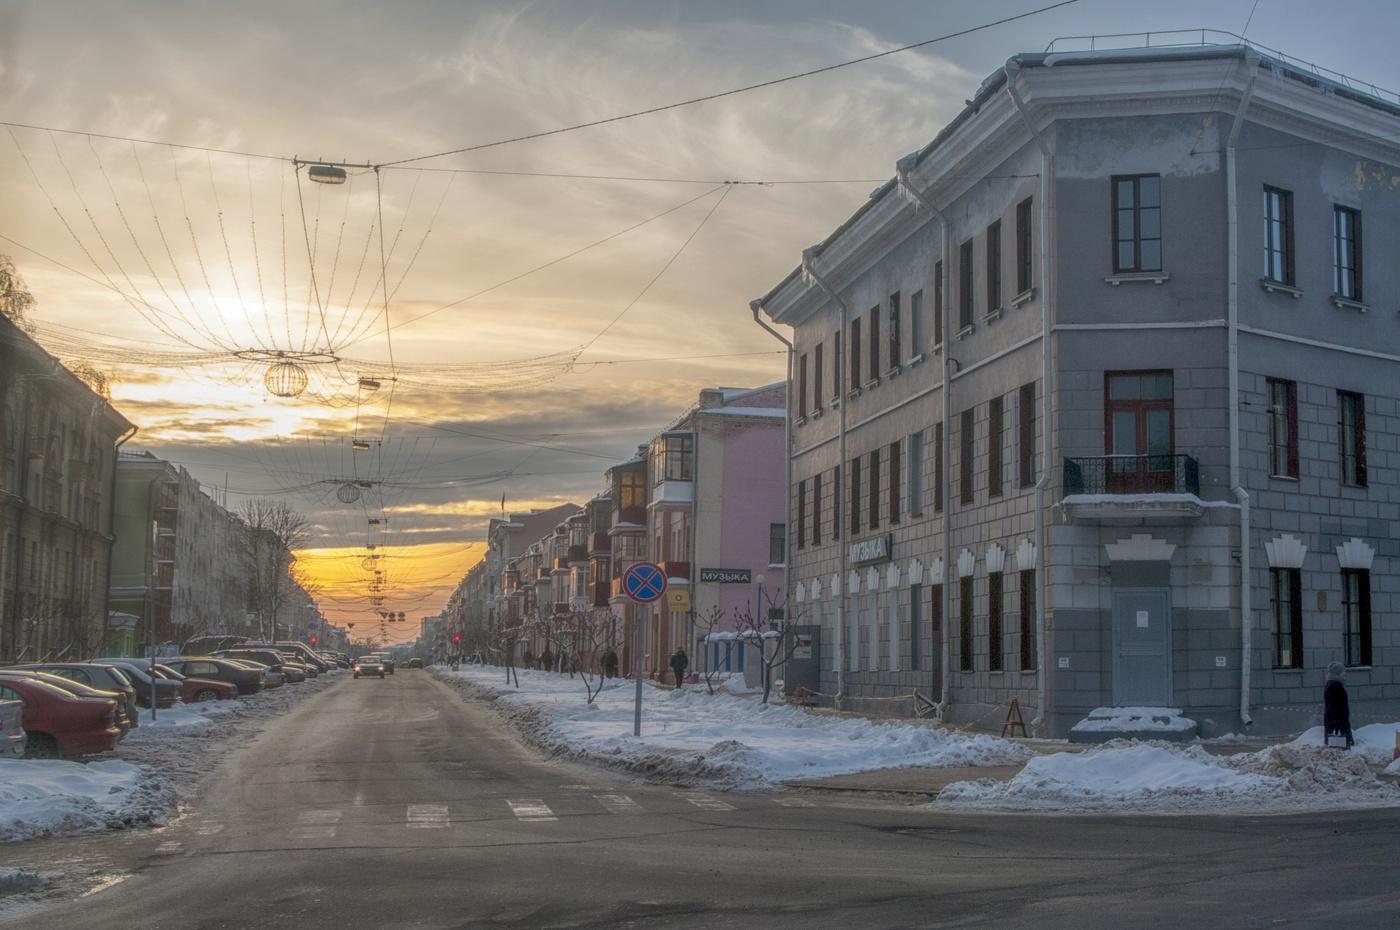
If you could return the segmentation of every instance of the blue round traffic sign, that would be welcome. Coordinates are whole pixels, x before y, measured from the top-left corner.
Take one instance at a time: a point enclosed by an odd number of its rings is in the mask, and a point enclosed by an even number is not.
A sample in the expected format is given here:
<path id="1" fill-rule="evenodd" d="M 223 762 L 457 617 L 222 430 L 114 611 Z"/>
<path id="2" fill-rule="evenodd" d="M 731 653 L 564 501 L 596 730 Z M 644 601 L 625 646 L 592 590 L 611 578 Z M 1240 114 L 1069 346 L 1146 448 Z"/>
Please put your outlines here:
<path id="1" fill-rule="evenodd" d="M 633 601 L 641 603 L 650 603 L 658 600 L 664 596 L 667 585 L 667 579 L 663 570 L 658 564 L 647 562 L 638 562 L 629 567 L 623 574 L 623 586 L 626 593 Z"/>

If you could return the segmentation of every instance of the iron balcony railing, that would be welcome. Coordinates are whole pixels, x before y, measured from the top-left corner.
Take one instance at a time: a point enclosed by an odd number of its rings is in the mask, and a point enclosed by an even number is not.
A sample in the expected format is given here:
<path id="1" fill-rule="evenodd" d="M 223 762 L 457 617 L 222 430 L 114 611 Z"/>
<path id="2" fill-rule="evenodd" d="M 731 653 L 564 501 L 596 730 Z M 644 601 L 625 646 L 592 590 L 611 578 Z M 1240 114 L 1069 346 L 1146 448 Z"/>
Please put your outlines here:
<path id="1" fill-rule="evenodd" d="M 1128 494 L 1166 493 L 1199 495 L 1199 465 L 1190 455 L 1109 455 L 1083 458 L 1064 458 L 1063 463 L 1063 495 Z"/>

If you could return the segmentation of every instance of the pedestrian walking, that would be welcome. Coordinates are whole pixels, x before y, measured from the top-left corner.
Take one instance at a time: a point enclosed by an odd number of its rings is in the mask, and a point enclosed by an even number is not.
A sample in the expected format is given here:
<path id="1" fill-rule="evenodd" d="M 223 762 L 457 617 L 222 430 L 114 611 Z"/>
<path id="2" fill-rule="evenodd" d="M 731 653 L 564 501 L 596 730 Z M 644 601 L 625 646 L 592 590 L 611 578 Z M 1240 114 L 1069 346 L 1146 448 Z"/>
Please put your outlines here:
<path id="1" fill-rule="evenodd" d="M 1345 737 L 1345 749 L 1351 749 L 1355 745 L 1350 721 L 1348 697 L 1344 682 L 1346 671 L 1342 663 L 1333 661 L 1328 667 L 1323 699 L 1324 707 L 1324 745 L 1329 745 L 1330 738 L 1334 736 Z"/>
<path id="2" fill-rule="evenodd" d="M 530 648 L 526 647 L 522 654 L 522 664 L 526 669 L 533 667 L 534 656 Z"/>
<path id="3" fill-rule="evenodd" d="M 678 690 L 683 686 L 685 675 L 689 665 L 688 655 L 683 647 L 678 647 L 670 658 L 669 665 L 675 677 L 675 685 Z"/>
<path id="4" fill-rule="evenodd" d="M 578 651 L 574 651 L 569 659 L 569 669 L 571 680 L 576 674 L 581 673 L 582 665 L 581 655 Z"/>
<path id="5" fill-rule="evenodd" d="M 544 671 L 553 671 L 553 663 L 554 657 L 547 647 L 540 657 L 540 669 Z"/>
<path id="6" fill-rule="evenodd" d="M 619 660 L 615 651 L 611 649 L 603 656 L 604 678 L 614 678 L 618 677 Z"/>

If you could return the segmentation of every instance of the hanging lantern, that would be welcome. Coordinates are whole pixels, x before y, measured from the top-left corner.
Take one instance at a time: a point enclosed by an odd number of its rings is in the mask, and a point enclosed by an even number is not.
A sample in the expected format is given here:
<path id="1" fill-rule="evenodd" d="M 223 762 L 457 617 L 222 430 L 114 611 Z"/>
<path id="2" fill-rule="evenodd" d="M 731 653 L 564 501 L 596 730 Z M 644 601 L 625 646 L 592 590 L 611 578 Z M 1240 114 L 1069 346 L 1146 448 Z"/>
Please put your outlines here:
<path id="1" fill-rule="evenodd" d="M 361 495 L 360 489 L 353 484 L 346 483 L 340 486 L 337 492 L 337 497 L 340 502 L 347 504 L 355 503 L 359 499 Z"/>
<path id="2" fill-rule="evenodd" d="M 354 440 L 352 443 L 352 451 L 367 451 L 371 448 L 369 442 L 361 440 Z"/>
<path id="3" fill-rule="evenodd" d="M 265 375 L 264 382 L 269 392 L 275 396 L 286 398 L 296 397 L 302 394 L 310 383 L 307 373 L 300 365 L 290 361 L 282 361 L 270 367 Z"/>

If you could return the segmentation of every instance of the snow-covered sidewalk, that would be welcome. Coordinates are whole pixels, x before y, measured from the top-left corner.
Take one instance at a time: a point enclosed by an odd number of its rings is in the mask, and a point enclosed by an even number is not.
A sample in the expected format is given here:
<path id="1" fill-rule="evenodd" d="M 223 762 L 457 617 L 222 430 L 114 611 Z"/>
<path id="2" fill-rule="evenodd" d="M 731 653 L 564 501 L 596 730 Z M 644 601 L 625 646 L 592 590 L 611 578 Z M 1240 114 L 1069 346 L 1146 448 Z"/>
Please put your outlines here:
<path id="1" fill-rule="evenodd" d="M 260 723 L 284 713 L 298 702 L 330 685 L 337 678 L 333 673 L 298 685 L 286 686 L 235 700 L 176 706 L 166 710 L 142 711 L 139 727 L 131 731 L 115 751 L 85 763 L 55 760 L 0 760 L 0 841 L 14 841 L 46 836 L 58 836 L 165 823 L 179 798 L 226 753 L 242 744 L 251 729 L 238 724 Z"/>
<path id="2" fill-rule="evenodd" d="M 796 707 L 760 704 L 753 695 L 707 694 L 701 685 L 681 692 L 644 683 L 641 737 L 633 737 L 635 682 L 612 680 L 592 704 L 586 703 L 582 682 L 566 675 L 519 670 L 520 688 L 507 684 L 504 669 L 466 666 L 455 672 L 435 666 L 434 675 L 476 697 L 486 699 L 535 744 L 558 755 L 663 781 L 725 789 L 763 789 L 793 781 L 882 769 L 1026 765 L 1008 784 L 988 778 L 952 783 L 937 796 L 939 808 L 967 810 L 1141 812 L 1274 812 L 1400 805 L 1400 787 L 1373 770 L 1390 762 L 1398 724 L 1376 724 L 1357 731 L 1355 752 L 1322 748 L 1320 727 L 1263 751 L 1218 755 L 1199 744 L 1117 741 L 1086 749 L 1058 741 L 1014 741 L 956 733 L 919 721 L 885 721 L 812 714 Z M 1400 776 L 1400 762 L 1386 770 Z"/>

